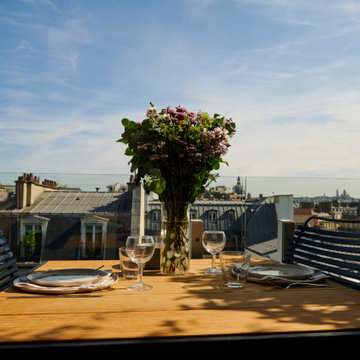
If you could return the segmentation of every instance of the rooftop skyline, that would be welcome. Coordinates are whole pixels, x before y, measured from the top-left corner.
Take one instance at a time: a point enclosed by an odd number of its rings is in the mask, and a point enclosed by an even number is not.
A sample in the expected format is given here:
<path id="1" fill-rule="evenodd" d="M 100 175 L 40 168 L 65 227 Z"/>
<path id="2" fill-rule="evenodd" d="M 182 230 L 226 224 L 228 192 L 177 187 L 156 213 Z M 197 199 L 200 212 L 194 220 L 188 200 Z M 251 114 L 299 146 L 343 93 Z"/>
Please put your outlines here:
<path id="1" fill-rule="evenodd" d="M 348 0 L 334 2 L 301 0 L 135 0 L 108 1 L 32 0 L 3 0 L 0 4 L 0 166 L 0 171 L 55 173 L 127 174 L 129 158 L 124 156 L 124 146 L 116 142 L 122 132 L 121 120 L 124 116 L 137 121 L 143 120 L 150 101 L 160 108 L 181 105 L 193 111 L 202 110 L 232 118 L 238 126 L 226 159 L 231 166 L 220 169 L 223 176 L 247 176 L 360 178 L 359 153 L 359 68 L 360 2 Z"/>
<path id="2" fill-rule="evenodd" d="M 360 179 L 349 178 L 345 179 L 340 178 L 280 177 L 240 177 L 240 183 L 243 189 L 246 194 L 250 193 L 252 197 L 258 197 L 260 194 L 264 196 L 283 195 L 292 195 L 295 197 L 335 197 L 338 193 L 342 195 L 344 191 L 353 198 L 360 198 Z M 125 187 L 130 180 L 130 174 L 95 174 L 59 173 L 35 173 L 32 175 L 38 178 L 40 183 L 47 179 L 49 181 L 54 182 L 61 187 L 79 189 L 82 191 L 109 191 L 109 187 L 120 186 Z M 216 181 L 210 184 L 209 188 L 214 188 L 220 186 L 231 188 L 238 184 L 239 177 L 235 176 L 219 176 Z M 0 172 L 0 185 L 9 186 L 15 186 L 15 181 L 24 174 L 20 173 L 4 172 Z"/>

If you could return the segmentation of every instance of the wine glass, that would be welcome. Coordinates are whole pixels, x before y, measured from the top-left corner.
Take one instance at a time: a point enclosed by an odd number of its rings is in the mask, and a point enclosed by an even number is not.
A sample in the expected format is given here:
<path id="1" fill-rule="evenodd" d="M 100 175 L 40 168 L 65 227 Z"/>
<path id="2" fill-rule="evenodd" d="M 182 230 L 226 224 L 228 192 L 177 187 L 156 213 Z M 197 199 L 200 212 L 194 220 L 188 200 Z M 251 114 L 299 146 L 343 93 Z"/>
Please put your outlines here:
<path id="1" fill-rule="evenodd" d="M 205 274 L 212 275 L 216 275 L 221 274 L 221 270 L 217 269 L 215 265 L 216 259 L 216 254 L 223 250 L 225 246 L 226 241 L 226 237 L 224 231 L 208 230 L 203 232 L 202 241 L 203 246 L 207 252 L 209 252 L 212 256 L 212 267 L 204 272 Z"/>
<path id="2" fill-rule="evenodd" d="M 130 259 L 138 265 L 138 269 L 137 282 L 134 284 L 127 287 L 127 289 L 132 290 L 137 290 L 139 291 L 152 289 L 152 286 L 147 284 L 143 283 L 142 279 L 143 275 L 144 264 L 151 259 L 154 253 L 155 249 L 155 242 L 152 236 L 141 235 L 137 236 L 128 236 L 126 243 L 126 252 Z"/>

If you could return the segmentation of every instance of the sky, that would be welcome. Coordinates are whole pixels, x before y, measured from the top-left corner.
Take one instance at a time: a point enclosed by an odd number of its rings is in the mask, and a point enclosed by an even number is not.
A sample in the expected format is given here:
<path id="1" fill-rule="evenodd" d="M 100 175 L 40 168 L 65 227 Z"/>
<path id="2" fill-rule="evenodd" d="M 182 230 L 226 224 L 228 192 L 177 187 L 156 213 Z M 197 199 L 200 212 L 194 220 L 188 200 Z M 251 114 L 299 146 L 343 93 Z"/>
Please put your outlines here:
<path id="1" fill-rule="evenodd" d="M 0 0 L 0 172 L 126 174 L 130 172 L 124 145 L 116 142 L 122 135 L 121 119 L 125 117 L 137 121 L 143 120 L 151 101 L 158 109 L 180 105 L 192 111 L 202 110 L 211 114 L 218 113 L 235 121 L 237 130 L 225 159 L 230 165 L 221 167 L 221 176 L 305 177 L 360 178 L 360 0 L 86 0 Z"/>

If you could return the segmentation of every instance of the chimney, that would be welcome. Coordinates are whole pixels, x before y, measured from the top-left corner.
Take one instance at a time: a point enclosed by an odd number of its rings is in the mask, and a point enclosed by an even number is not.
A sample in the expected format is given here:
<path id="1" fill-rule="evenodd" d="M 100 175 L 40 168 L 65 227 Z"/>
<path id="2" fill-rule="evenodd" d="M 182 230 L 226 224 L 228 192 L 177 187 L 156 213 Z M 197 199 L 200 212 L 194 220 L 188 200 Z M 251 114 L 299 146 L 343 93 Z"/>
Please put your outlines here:
<path id="1" fill-rule="evenodd" d="M 45 191 L 52 191 L 57 190 L 57 186 L 56 182 L 49 180 L 45 179 L 41 185 L 39 177 L 35 176 L 31 173 L 29 174 L 25 173 L 21 176 L 19 176 L 16 182 L 16 206 L 18 209 L 22 209 L 33 204 L 38 196 Z"/>
<path id="2" fill-rule="evenodd" d="M 27 206 L 27 174 L 24 173 L 23 176 L 19 176 L 17 181 L 16 182 L 16 208 L 21 209 Z"/>
<path id="3" fill-rule="evenodd" d="M 134 175 L 131 175 L 130 178 L 129 182 L 127 183 L 128 187 L 128 191 L 130 192 L 138 186 L 135 183 L 135 179 Z"/>

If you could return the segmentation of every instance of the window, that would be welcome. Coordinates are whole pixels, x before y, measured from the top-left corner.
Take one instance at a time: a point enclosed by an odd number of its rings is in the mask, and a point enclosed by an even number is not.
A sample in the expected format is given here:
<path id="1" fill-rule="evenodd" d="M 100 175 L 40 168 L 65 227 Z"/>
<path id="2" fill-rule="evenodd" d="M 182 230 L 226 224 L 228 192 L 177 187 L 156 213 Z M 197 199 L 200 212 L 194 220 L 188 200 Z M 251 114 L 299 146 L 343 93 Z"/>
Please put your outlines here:
<path id="1" fill-rule="evenodd" d="M 95 217 L 91 217 L 85 218 L 81 220 L 81 240 L 80 259 L 104 259 L 105 255 L 105 248 L 107 228 L 108 219 L 93 216 Z"/>
<path id="2" fill-rule="evenodd" d="M 151 229 L 154 230 L 160 230 L 161 228 L 161 211 L 159 210 L 153 210 L 151 214 Z"/>
<path id="3" fill-rule="evenodd" d="M 235 220 L 235 211 L 233 210 L 229 210 L 228 213 L 228 221 L 229 223 L 233 223 Z"/>
<path id="4" fill-rule="evenodd" d="M 208 221 L 211 223 L 216 223 L 217 219 L 217 211 L 215 210 L 210 210 L 208 213 Z"/>
<path id="5" fill-rule="evenodd" d="M 49 219 L 44 217 L 36 216 L 30 216 L 25 218 L 21 219 L 19 253 L 19 258 L 24 261 L 35 262 L 41 261 L 42 252 L 44 245 L 47 227 Z"/>

